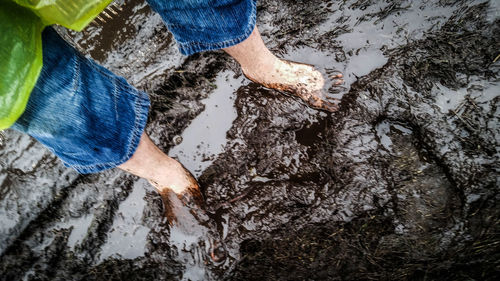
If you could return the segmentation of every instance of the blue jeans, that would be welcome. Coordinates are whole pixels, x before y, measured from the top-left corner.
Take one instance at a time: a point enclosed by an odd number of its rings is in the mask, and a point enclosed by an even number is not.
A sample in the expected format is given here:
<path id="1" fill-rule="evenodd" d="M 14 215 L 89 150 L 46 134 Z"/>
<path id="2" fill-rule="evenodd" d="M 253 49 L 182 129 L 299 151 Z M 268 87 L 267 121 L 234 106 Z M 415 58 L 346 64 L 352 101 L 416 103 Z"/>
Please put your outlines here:
<path id="1" fill-rule="evenodd" d="M 137 147 L 145 127 L 150 103 L 147 95 L 128 84 L 124 78 L 117 76 L 103 67 L 81 55 L 61 38 L 50 26 L 42 33 L 43 47 L 43 68 L 23 114 L 11 128 L 29 134 L 47 147 L 63 161 L 65 165 L 73 168 L 81 173 L 93 173 L 118 166 L 131 158 Z M 256 0 L 194 0 L 174 1 L 147 0 L 151 7 L 161 15 L 169 29 L 173 34 L 183 54 L 190 54 L 203 51 L 228 47 L 240 43 L 250 35 L 255 25 L 256 15 Z"/>
<path id="2" fill-rule="evenodd" d="M 169 31 L 173 34 L 182 54 L 189 55 L 198 52 L 224 48 L 238 44 L 247 38 L 252 32 L 256 22 L 256 0 L 191 0 L 175 1 L 147 0 L 153 10 L 159 13 L 166 24 Z"/>

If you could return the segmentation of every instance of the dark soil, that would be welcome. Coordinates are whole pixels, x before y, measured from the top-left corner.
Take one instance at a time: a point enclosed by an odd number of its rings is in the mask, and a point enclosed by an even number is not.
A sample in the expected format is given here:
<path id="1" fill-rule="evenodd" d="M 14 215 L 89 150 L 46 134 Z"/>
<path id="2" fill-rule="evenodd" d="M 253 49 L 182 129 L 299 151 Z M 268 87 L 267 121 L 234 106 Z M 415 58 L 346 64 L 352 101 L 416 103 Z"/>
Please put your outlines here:
<path id="1" fill-rule="evenodd" d="M 309 108 L 297 99 L 244 80 L 238 66 L 223 52 L 208 52 L 185 58 L 179 54 L 171 37 L 157 16 L 142 1 L 132 1 L 124 7 L 123 17 L 104 24 L 95 24 L 79 35 L 59 30 L 79 48 L 151 95 L 152 105 L 147 131 L 161 148 L 167 151 L 174 146 L 174 139 L 196 124 L 196 117 L 210 108 L 200 101 L 213 95 L 232 79 L 243 82 L 234 86 L 236 116 L 225 136 L 226 142 L 221 152 L 206 155 L 200 150 L 184 151 L 210 163 L 198 173 L 208 210 L 226 244 L 229 256 L 225 264 L 218 266 L 206 265 L 203 279 L 224 280 L 498 280 L 500 276 L 500 253 L 499 118 L 500 86 L 499 79 L 500 29 L 499 6 L 493 1 L 267 1 L 258 2 L 258 26 L 268 47 L 283 57 L 337 68 L 345 73 L 347 81 L 338 112 L 329 114 Z M 79 175 L 63 166 L 52 154 L 30 138 L 8 130 L 0 141 L 0 235 L 0 280 L 176 280 L 187 279 L 197 266 L 179 260 L 176 246 L 168 242 L 171 230 L 163 217 L 161 199 L 145 181 L 114 170 L 95 175 Z"/>

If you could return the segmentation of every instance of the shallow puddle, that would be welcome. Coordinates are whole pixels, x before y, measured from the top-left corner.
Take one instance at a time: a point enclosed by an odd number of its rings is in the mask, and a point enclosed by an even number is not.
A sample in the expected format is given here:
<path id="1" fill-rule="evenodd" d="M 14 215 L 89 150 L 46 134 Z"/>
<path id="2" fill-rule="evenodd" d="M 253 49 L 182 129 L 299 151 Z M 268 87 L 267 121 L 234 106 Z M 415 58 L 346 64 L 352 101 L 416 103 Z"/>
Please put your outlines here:
<path id="1" fill-rule="evenodd" d="M 226 135 L 237 115 L 236 109 L 234 105 L 236 97 L 236 90 L 248 81 L 242 76 L 235 78 L 235 74 L 231 71 L 223 71 L 218 74 L 213 84 L 214 89 L 207 98 L 200 101 L 204 106 L 204 110 L 194 119 L 178 138 L 180 143 L 169 150 L 169 156 L 174 157 L 179 161 L 196 177 L 200 176 L 202 173 L 224 149 L 227 142 Z"/>

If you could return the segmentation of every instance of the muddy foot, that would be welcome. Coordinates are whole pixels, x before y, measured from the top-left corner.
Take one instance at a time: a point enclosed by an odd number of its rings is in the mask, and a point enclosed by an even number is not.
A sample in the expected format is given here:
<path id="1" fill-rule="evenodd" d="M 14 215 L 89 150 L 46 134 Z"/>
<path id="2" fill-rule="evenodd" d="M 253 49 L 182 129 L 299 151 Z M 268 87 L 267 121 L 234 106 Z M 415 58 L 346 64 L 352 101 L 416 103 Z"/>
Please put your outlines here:
<path id="1" fill-rule="evenodd" d="M 216 265 L 222 262 L 226 259 L 226 251 L 221 240 L 218 237 L 216 230 L 215 222 L 210 219 L 203 207 L 204 203 L 203 197 L 198 187 L 196 188 L 191 188 L 181 194 L 177 195 L 177 196 L 184 206 L 188 207 L 191 214 L 194 218 L 200 225 L 205 227 L 210 230 L 205 238 L 209 245 L 208 254 L 213 264 Z"/>
<path id="2" fill-rule="evenodd" d="M 266 87 L 287 92 L 300 98 L 312 107 L 333 112 L 339 108 L 336 103 L 337 99 L 329 95 L 327 87 L 337 88 L 343 83 L 342 74 L 336 71 L 325 71 L 325 75 L 312 65 L 278 59 L 275 60 L 273 68 L 266 71 L 258 72 L 254 72 L 243 70 L 246 77 L 255 82 L 261 84 Z"/>
<path id="3" fill-rule="evenodd" d="M 181 194 L 177 194 L 172 191 L 161 194 L 165 209 L 165 215 L 169 222 L 171 229 L 171 234 L 170 238 L 172 245 L 191 255 L 192 261 L 198 264 L 210 264 L 217 266 L 224 262 L 227 256 L 223 243 L 219 236 L 215 222 L 208 215 L 203 208 L 203 198 L 198 188 L 191 188 Z"/>

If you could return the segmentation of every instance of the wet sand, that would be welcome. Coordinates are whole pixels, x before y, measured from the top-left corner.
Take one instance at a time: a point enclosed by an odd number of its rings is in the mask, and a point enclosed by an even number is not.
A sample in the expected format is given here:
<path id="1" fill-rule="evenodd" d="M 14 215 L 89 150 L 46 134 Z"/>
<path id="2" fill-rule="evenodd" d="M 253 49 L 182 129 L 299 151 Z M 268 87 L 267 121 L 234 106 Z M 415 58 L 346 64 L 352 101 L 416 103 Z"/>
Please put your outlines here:
<path id="1" fill-rule="evenodd" d="M 229 256 L 222 265 L 205 264 L 196 241 L 208 231 L 191 218 L 188 210 L 183 209 L 191 235 L 165 221 L 161 198 L 145 181 L 113 169 L 96 175 L 77 175 L 33 139 L 7 129 L 0 142 L 0 280 L 380 280 L 497 280 L 500 263 L 499 152 L 500 127 L 498 106 L 500 101 L 499 61 L 493 62 L 500 53 L 500 5 L 495 1 L 259 1 L 258 26 L 267 45 L 281 57 L 341 70 L 346 76 L 345 90 L 338 94 L 341 110 L 331 114 L 311 109 L 297 99 L 247 81 L 232 58 L 219 51 L 184 57 L 178 51 L 170 33 L 144 2 L 136 0 L 123 5 L 119 16 L 105 23 L 95 23 L 80 34 L 57 30 L 81 51 L 150 94 L 152 104 L 147 131 L 163 150 L 182 161 L 199 179 L 216 232 L 224 240 Z"/>

